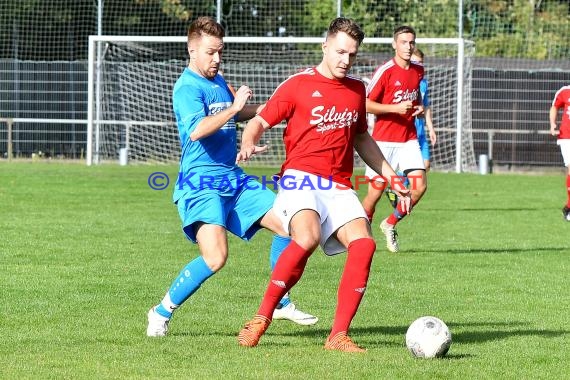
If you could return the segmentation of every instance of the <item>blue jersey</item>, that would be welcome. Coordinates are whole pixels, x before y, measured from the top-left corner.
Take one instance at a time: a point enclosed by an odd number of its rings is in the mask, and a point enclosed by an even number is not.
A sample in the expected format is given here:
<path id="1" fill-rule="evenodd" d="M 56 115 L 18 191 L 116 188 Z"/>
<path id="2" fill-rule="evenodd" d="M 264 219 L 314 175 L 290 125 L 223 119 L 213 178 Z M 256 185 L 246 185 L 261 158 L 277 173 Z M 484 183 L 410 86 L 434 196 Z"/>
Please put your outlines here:
<path id="1" fill-rule="evenodd" d="M 190 141 L 190 135 L 204 117 L 216 114 L 230 107 L 234 99 L 225 81 L 221 75 L 216 75 L 211 81 L 193 72 L 187 67 L 175 83 L 173 91 L 173 108 L 177 121 L 181 146 L 180 168 L 173 198 L 175 203 L 186 193 L 199 191 L 204 188 L 204 182 L 211 184 L 214 178 L 214 185 L 220 181 L 236 183 L 235 181 L 244 175 L 242 169 L 236 165 L 237 145 L 236 124 L 235 117 L 231 119 L 221 128 L 211 135 L 196 141 Z M 224 186 L 205 185 L 218 189 Z"/>
<path id="2" fill-rule="evenodd" d="M 428 84 L 427 79 L 423 78 L 420 82 L 420 85 L 419 85 L 424 109 L 430 106 L 428 95 Z M 423 136 L 425 136 L 425 118 L 421 118 L 415 117 L 415 124 L 417 132 L 418 138 L 419 140 Z"/>

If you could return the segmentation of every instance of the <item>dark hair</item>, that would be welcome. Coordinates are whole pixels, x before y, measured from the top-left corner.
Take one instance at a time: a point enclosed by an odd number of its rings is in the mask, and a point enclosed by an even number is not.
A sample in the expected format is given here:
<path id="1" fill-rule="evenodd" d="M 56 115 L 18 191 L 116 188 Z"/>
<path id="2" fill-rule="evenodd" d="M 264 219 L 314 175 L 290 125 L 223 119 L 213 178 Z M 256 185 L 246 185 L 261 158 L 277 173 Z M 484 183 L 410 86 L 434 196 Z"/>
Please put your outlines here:
<path id="1" fill-rule="evenodd" d="M 395 28 L 394 31 L 393 36 L 394 40 L 396 40 L 398 35 L 406 33 L 410 33 L 413 34 L 414 37 L 416 37 L 416 33 L 414 29 L 410 26 L 405 25 Z"/>
<path id="2" fill-rule="evenodd" d="M 424 55 L 423 50 L 422 52 L 419 48 L 415 47 L 414 48 L 414 49 L 412 53 L 412 55 L 416 55 L 417 56 L 423 60 L 424 59 Z"/>
<path id="3" fill-rule="evenodd" d="M 338 17 L 333 20 L 330 24 L 327 33 L 327 37 L 332 36 L 336 36 L 340 32 L 344 32 L 353 39 L 358 42 L 359 46 L 361 44 L 364 38 L 364 33 L 358 24 L 352 20 L 347 18 L 342 17 Z"/>
<path id="4" fill-rule="evenodd" d="M 225 35 L 225 31 L 222 25 L 219 24 L 214 18 L 207 16 L 202 16 L 193 21 L 189 27 L 187 37 L 188 37 L 188 41 L 202 37 L 203 35 L 207 35 L 215 37 L 222 39 Z"/>

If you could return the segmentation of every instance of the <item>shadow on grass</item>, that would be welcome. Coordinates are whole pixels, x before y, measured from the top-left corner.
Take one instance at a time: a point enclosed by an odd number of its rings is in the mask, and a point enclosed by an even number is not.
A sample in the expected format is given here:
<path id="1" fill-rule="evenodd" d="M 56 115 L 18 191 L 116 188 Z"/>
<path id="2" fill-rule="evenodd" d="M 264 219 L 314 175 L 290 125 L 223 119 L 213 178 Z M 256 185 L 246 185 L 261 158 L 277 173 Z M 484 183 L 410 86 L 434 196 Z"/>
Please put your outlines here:
<path id="1" fill-rule="evenodd" d="M 506 339 L 511 337 L 524 336 L 538 336 L 546 338 L 554 338 L 569 334 L 570 331 L 562 330 L 534 329 L 519 328 L 529 323 L 515 322 L 463 323 L 457 323 L 449 322 L 448 325 L 452 333 L 453 341 L 459 343 L 479 343 Z M 351 335 L 357 336 L 399 336 L 404 337 L 407 330 L 408 326 L 376 326 L 372 327 L 355 327 L 350 329 Z M 317 327 L 310 327 L 299 331 L 289 332 L 274 332 L 275 335 L 288 336 L 325 337 L 329 334 L 330 330 Z M 382 341 L 382 345 L 399 345 L 391 340 L 389 341 Z M 375 342 L 369 341 L 369 343 L 378 344 L 378 341 Z"/>
<path id="2" fill-rule="evenodd" d="M 529 324 L 513 320 L 512 322 L 498 322 L 448 323 L 451 330 L 454 344 L 474 344 L 504 340 L 515 337 L 539 337 L 551 339 L 570 334 L 570 331 L 562 330 L 535 329 L 531 328 L 525 329 L 520 327 Z M 318 346 L 324 343 L 330 331 L 329 327 L 324 328 L 316 326 L 300 326 L 287 322 L 279 321 L 277 328 L 270 329 L 262 341 L 260 349 L 272 350 L 289 348 L 298 346 L 298 341 L 292 339 L 296 337 L 304 338 L 319 342 Z M 378 349 L 384 347 L 401 348 L 405 351 L 405 336 L 408 326 L 375 326 L 371 327 L 355 327 L 351 329 L 351 335 L 357 343 L 368 349 Z M 477 355 L 469 354 L 454 354 L 453 349 L 445 357 L 438 360 L 458 360 L 471 359 Z M 238 331 L 226 331 L 212 331 L 206 334 L 212 336 L 237 338 Z M 190 337 L 203 334 L 194 333 L 190 332 L 178 332 L 172 335 L 180 337 Z"/>
<path id="3" fill-rule="evenodd" d="M 561 336 L 568 335 L 570 331 L 560 330 L 536 329 L 515 329 L 513 330 L 498 330 L 480 331 L 463 331 L 453 334 L 453 338 L 454 342 L 463 343 L 477 343 L 493 341 L 507 339 L 511 337 L 528 336 L 536 336 L 546 338 L 556 338 Z"/>

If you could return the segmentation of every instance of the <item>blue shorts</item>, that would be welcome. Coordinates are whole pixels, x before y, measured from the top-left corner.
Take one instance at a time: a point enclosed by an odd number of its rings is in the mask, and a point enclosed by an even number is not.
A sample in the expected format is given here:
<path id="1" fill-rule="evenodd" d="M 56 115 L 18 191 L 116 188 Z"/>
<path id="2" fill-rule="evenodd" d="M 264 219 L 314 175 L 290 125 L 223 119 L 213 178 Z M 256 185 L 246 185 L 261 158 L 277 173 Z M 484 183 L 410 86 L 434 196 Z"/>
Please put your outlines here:
<path id="1" fill-rule="evenodd" d="M 421 153 L 424 160 L 430 160 L 430 155 L 431 157 L 430 151 L 430 147 L 429 143 L 425 134 L 421 135 L 418 135 L 418 142 L 420 146 Z"/>
<path id="2" fill-rule="evenodd" d="M 258 222 L 273 206 L 275 194 L 253 178 L 248 178 L 247 182 L 238 189 L 220 191 L 213 189 L 204 189 L 199 192 L 190 193 L 185 195 L 176 202 L 182 223 L 182 228 L 187 238 L 196 243 L 195 223 L 200 222 L 222 226 L 228 231 L 244 240 L 249 240 L 261 227 Z"/>

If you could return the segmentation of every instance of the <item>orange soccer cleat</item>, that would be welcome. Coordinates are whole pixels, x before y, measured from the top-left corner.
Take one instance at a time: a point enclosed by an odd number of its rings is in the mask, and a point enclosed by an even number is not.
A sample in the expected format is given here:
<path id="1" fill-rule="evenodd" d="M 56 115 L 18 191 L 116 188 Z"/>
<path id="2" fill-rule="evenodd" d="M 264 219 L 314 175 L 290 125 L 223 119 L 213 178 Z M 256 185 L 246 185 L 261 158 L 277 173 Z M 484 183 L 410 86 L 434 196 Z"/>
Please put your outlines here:
<path id="1" fill-rule="evenodd" d="M 241 346 L 248 347 L 253 347 L 257 345 L 261 337 L 265 332 L 269 326 L 272 321 L 264 316 L 256 315 L 253 319 L 246 323 L 244 327 L 240 332 L 238 336 L 238 342 Z"/>
<path id="2" fill-rule="evenodd" d="M 367 351 L 360 347 L 349 338 L 346 332 L 340 332 L 331 338 L 329 337 L 326 342 L 324 348 L 327 350 L 335 350 L 344 352 L 357 353 L 362 353 Z"/>

